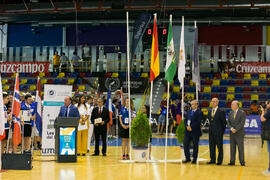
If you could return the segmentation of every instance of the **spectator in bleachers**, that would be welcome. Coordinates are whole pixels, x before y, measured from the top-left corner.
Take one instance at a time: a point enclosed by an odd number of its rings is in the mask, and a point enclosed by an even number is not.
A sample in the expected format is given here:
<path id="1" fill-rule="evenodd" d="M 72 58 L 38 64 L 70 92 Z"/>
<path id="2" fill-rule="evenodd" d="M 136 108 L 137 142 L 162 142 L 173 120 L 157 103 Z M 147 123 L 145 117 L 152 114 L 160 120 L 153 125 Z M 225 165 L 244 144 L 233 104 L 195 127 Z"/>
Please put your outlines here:
<path id="1" fill-rule="evenodd" d="M 73 55 L 71 59 L 71 62 L 73 66 L 74 71 L 76 72 L 80 71 L 79 63 L 81 59 L 77 54 L 76 50 L 75 52 L 74 50 Z"/>
<path id="2" fill-rule="evenodd" d="M 259 107 L 256 100 L 254 100 L 251 105 L 250 108 L 251 114 L 254 115 L 258 115 L 259 113 Z"/>
<path id="3" fill-rule="evenodd" d="M 192 110 L 187 111 L 187 114 L 184 123 L 185 123 L 185 127 L 184 146 L 185 157 L 186 159 L 182 162 L 185 163 L 189 162 L 191 161 L 190 156 L 190 146 L 191 140 L 193 143 L 193 158 L 192 163 L 195 164 L 196 164 L 198 155 L 198 149 L 200 136 L 202 135 L 200 127 L 203 119 L 203 114 L 200 109 L 198 109 L 199 104 L 197 100 L 193 100 L 191 103 Z"/>
<path id="4" fill-rule="evenodd" d="M 163 131 L 165 124 L 166 120 L 167 108 L 167 104 L 166 104 L 162 106 L 160 112 L 160 114 L 158 120 L 157 134 L 162 134 L 163 132 Z"/>
<path id="5" fill-rule="evenodd" d="M 66 72 L 68 71 L 67 67 L 68 69 L 69 60 L 67 56 L 66 56 L 64 52 L 63 52 L 60 58 L 61 72 Z"/>
<path id="6" fill-rule="evenodd" d="M 232 111 L 229 113 L 228 118 L 228 127 L 230 130 L 230 162 L 228 165 L 234 166 L 235 164 L 236 148 L 236 144 L 238 147 L 239 159 L 241 166 L 245 166 L 244 151 L 244 138 L 245 132 L 244 127 L 246 119 L 246 114 L 243 110 L 239 109 L 239 103 L 238 101 L 234 101 L 231 103 L 231 107 Z"/>
<path id="7" fill-rule="evenodd" d="M 269 164 L 268 169 L 263 171 L 263 174 L 269 176 L 270 174 L 270 100 L 268 100 L 267 102 L 266 100 L 265 107 L 260 107 L 262 114 L 261 112 L 262 129 L 261 136 L 263 141 L 267 141 L 268 154 L 269 158 Z"/>
<path id="8" fill-rule="evenodd" d="M 55 51 L 53 58 L 53 71 L 55 72 L 59 72 L 60 60 L 60 56 L 58 55 L 58 51 Z"/>

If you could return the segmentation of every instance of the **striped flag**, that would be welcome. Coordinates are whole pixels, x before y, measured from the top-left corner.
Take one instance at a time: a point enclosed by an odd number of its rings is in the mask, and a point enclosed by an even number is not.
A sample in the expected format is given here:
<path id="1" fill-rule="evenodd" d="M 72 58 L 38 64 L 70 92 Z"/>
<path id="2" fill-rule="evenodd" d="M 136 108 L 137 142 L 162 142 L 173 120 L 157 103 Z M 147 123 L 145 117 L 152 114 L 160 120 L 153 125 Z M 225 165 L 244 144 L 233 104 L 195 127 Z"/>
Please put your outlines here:
<path id="1" fill-rule="evenodd" d="M 107 126 L 108 128 L 110 124 L 111 126 L 113 122 L 112 121 L 112 113 L 113 115 L 112 108 L 112 104 L 111 95 L 111 91 L 109 87 L 108 96 L 107 94 L 107 99 L 106 106 L 109 111 L 110 119 L 109 124 L 108 122 Z"/>
<path id="2" fill-rule="evenodd" d="M 35 124 L 37 129 L 39 133 L 39 136 L 42 136 L 42 119 L 41 114 L 42 116 L 41 111 L 42 102 L 41 97 L 41 86 L 40 79 L 38 76 L 37 85 L 36 98 L 35 102 L 36 100 L 36 119 Z"/>
<path id="3" fill-rule="evenodd" d="M 185 56 L 185 52 L 184 35 L 184 18 L 182 15 L 182 26 L 181 33 L 180 46 L 179 59 L 178 74 L 178 78 L 180 82 L 180 87 L 183 88 L 184 86 L 185 69 L 186 60 Z"/>
<path id="4" fill-rule="evenodd" d="M 168 31 L 167 46 L 167 58 L 165 70 L 165 78 L 167 81 L 172 82 L 174 78 L 176 71 L 175 53 L 174 46 L 173 38 L 172 27 L 172 15 L 170 15 L 170 22 Z"/>
<path id="5" fill-rule="evenodd" d="M 160 73 L 159 56 L 158 41 L 157 26 L 156 13 L 154 16 L 154 22 L 153 33 L 152 40 L 151 57 L 151 61 L 150 78 L 151 83 Z"/>
<path id="6" fill-rule="evenodd" d="M 21 143 L 21 127 L 19 119 L 20 117 L 20 107 L 21 109 L 20 102 L 19 85 L 19 76 L 17 73 L 16 78 L 14 92 L 14 94 L 12 106 L 12 113 L 14 120 L 14 124 L 13 139 L 13 143 L 16 147 L 17 146 Z"/>
<path id="7" fill-rule="evenodd" d="M 198 56 L 198 30 L 196 24 L 196 20 L 195 22 L 194 38 L 194 42 L 193 55 L 194 56 L 192 66 L 192 80 L 195 84 L 196 82 L 197 89 L 200 90 L 200 72 Z"/>
<path id="8" fill-rule="evenodd" d="M 4 107 L 3 96 L 2 87 L 1 74 L 0 77 L 0 140 L 1 140 L 5 139 L 6 135 L 5 134 L 5 116 Z"/>

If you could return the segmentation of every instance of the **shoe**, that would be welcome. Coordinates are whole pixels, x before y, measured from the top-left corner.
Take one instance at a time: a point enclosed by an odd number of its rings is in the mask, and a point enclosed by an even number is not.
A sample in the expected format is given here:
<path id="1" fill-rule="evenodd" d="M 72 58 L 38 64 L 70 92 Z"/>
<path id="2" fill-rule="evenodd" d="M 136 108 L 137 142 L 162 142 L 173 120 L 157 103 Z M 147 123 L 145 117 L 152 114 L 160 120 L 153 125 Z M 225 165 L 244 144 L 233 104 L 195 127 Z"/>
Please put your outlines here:
<path id="1" fill-rule="evenodd" d="M 86 156 L 86 154 L 82 154 L 82 156 Z"/>
<path id="2" fill-rule="evenodd" d="M 106 153 L 103 153 L 103 156 L 106 156 Z"/>
<path id="3" fill-rule="evenodd" d="M 126 158 L 124 154 L 122 158 L 124 161 Z"/>
<path id="4" fill-rule="evenodd" d="M 197 162 L 198 161 L 194 160 L 193 159 L 192 164 L 196 164 Z"/>
<path id="5" fill-rule="evenodd" d="M 77 156 L 80 156 L 82 154 L 77 154 Z"/>
<path id="6" fill-rule="evenodd" d="M 185 160 L 181 162 L 184 163 L 184 164 L 192 161 L 190 160 Z"/>
<path id="7" fill-rule="evenodd" d="M 245 163 L 241 163 L 240 162 L 241 166 L 245 166 Z"/>
<path id="8" fill-rule="evenodd" d="M 129 160 L 130 159 L 128 154 L 126 154 L 126 160 Z"/>
<path id="9" fill-rule="evenodd" d="M 232 166 L 234 166 L 236 164 L 231 162 L 227 165 Z"/>
<path id="10" fill-rule="evenodd" d="M 262 171 L 262 174 L 266 176 L 270 176 L 270 172 L 267 168 L 267 170 Z"/>
<path id="11" fill-rule="evenodd" d="M 219 162 L 215 165 L 222 165 L 222 162 Z"/>
<path id="12" fill-rule="evenodd" d="M 215 162 L 214 161 L 210 161 L 205 164 L 215 164 Z"/>
<path id="13" fill-rule="evenodd" d="M 99 154 L 92 154 L 92 156 L 99 156 Z"/>

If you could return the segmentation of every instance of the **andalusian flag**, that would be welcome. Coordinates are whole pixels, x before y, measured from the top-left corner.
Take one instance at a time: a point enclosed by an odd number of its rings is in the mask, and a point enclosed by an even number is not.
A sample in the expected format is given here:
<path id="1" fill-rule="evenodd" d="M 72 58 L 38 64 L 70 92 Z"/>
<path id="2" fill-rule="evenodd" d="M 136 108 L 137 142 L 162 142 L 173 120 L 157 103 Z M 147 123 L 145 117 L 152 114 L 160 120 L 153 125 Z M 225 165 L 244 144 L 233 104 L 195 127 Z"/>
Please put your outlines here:
<path id="1" fill-rule="evenodd" d="M 180 82 L 180 87 L 183 88 L 184 86 L 185 69 L 186 60 L 185 56 L 185 52 L 184 35 L 184 17 L 182 17 L 182 26 L 181 33 L 180 46 L 179 59 L 178 74 L 178 78 Z"/>
<path id="2" fill-rule="evenodd" d="M 168 31 L 167 46 L 167 57 L 165 71 L 165 78 L 167 81 L 172 82 L 174 78 L 176 71 L 175 53 L 174 46 L 172 30 L 172 15 L 170 15 L 170 22 Z"/>
<path id="3" fill-rule="evenodd" d="M 150 81 L 153 81 L 160 73 L 159 57 L 158 40 L 157 27 L 156 18 L 156 14 L 154 14 L 154 21 L 153 34 L 152 41 L 151 58 L 151 64 L 150 77 Z"/>

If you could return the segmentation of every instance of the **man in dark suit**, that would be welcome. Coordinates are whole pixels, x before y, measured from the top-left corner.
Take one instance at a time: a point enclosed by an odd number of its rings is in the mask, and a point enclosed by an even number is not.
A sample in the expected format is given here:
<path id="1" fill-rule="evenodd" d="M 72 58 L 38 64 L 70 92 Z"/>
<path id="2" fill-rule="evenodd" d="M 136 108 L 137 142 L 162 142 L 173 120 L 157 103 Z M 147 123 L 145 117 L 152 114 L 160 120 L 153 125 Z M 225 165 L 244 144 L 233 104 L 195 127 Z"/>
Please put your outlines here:
<path id="1" fill-rule="evenodd" d="M 190 156 L 190 146 L 191 140 L 193 143 L 193 159 L 192 163 L 195 164 L 196 164 L 198 155 L 198 149 L 200 136 L 202 135 L 200 127 L 203 117 L 203 113 L 198 108 L 198 102 L 197 100 L 193 100 L 191 103 L 192 110 L 187 111 L 187 113 L 186 117 L 184 121 L 186 129 L 185 128 L 184 143 L 184 148 L 185 156 L 186 160 L 182 162 L 185 163 L 186 163 L 191 161 Z"/>
<path id="2" fill-rule="evenodd" d="M 104 100 L 100 98 L 97 100 L 98 106 L 93 109 L 91 117 L 91 120 L 94 125 L 95 141 L 95 151 L 93 155 L 94 156 L 98 156 L 99 154 L 99 145 L 100 135 L 102 138 L 102 152 L 103 156 L 106 156 L 106 147 L 107 129 L 107 124 L 109 121 L 109 112 L 107 108 L 103 106 Z"/>
<path id="3" fill-rule="evenodd" d="M 221 165 L 223 161 L 223 137 L 225 130 L 227 122 L 226 121 L 226 116 L 224 111 L 218 107 L 219 100 L 217 99 L 219 98 L 213 98 L 211 102 L 212 102 L 212 109 L 210 109 L 208 115 L 208 119 L 210 124 L 209 129 L 209 140 L 210 156 L 211 160 L 206 164 L 215 164 L 216 162 L 216 145 L 218 149 L 218 158 L 217 165 Z"/>
<path id="4" fill-rule="evenodd" d="M 77 107 L 72 105 L 72 103 L 71 105 L 72 100 L 70 96 L 66 96 L 68 97 L 65 97 L 64 102 L 64 106 L 61 107 L 58 117 L 80 117 L 80 114 Z"/>
<path id="5" fill-rule="evenodd" d="M 232 111 L 229 113 L 228 122 L 228 127 L 230 130 L 230 163 L 227 165 L 235 165 L 235 159 L 236 149 L 236 145 L 238 146 L 239 158 L 239 159 L 241 166 L 245 166 L 244 153 L 244 138 L 245 132 L 244 127 L 246 119 L 246 115 L 244 111 L 240 109 L 239 108 L 239 103 L 238 101 L 234 101 L 231 103 L 231 107 Z"/>

